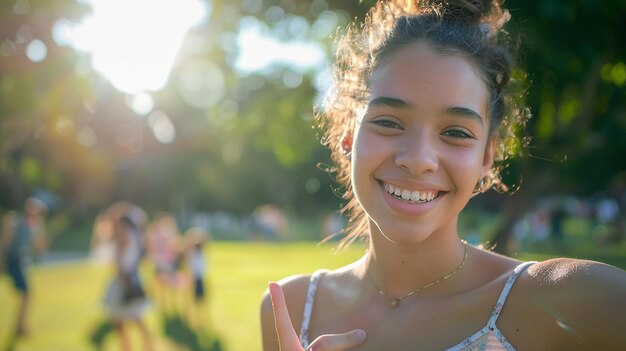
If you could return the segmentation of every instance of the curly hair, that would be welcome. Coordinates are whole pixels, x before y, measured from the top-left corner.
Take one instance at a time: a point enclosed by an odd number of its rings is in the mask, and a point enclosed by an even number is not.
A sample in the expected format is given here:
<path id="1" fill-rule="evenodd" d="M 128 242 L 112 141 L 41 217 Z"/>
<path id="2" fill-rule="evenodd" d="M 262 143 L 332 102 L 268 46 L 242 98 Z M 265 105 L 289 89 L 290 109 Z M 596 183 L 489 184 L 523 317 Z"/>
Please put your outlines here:
<path id="1" fill-rule="evenodd" d="M 345 155 L 344 140 L 351 138 L 358 111 L 365 108 L 371 74 L 397 51 L 415 42 L 428 42 L 434 50 L 446 55 L 461 55 L 471 61 L 481 74 L 489 95 L 489 132 L 499 136 L 496 151 L 496 161 L 488 176 L 483 179 L 481 192 L 492 188 L 504 192 L 510 190 L 501 180 L 501 171 L 506 165 L 506 160 L 520 153 L 528 141 L 520 135 L 530 114 L 528 110 L 519 100 L 520 93 L 513 94 L 514 87 L 518 86 L 513 78 L 513 65 L 511 41 L 503 26 L 510 18 L 509 13 L 501 7 L 498 0 L 433 0 L 429 1 L 409 0 L 380 0 L 369 12 L 362 24 L 351 23 L 337 42 L 336 59 L 333 75 L 333 84 L 327 93 L 321 110 L 316 113 L 317 126 L 324 131 L 322 144 L 329 148 L 335 166 L 326 170 L 336 173 L 336 179 L 342 188 L 342 197 L 346 202 L 340 212 L 348 217 L 348 225 L 344 231 L 345 236 L 340 243 L 340 248 L 348 245 L 360 237 L 367 237 L 368 228 L 366 214 L 355 198 L 351 183 L 350 159 Z"/>

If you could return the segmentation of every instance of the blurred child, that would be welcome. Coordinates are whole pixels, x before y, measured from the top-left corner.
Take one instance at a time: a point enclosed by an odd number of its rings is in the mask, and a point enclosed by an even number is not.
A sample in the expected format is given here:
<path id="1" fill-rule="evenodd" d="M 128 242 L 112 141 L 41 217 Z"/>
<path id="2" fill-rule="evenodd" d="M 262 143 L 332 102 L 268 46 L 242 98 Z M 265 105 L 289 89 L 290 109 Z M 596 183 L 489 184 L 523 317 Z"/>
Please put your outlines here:
<path id="1" fill-rule="evenodd" d="M 20 303 L 16 319 L 15 332 L 16 338 L 25 335 L 27 331 L 26 318 L 29 307 L 30 291 L 27 276 L 27 268 L 32 260 L 33 250 L 39 255 L 47 249 L 47 243 L 45 231 L 45 218 L 49 208 L 37 198 L 30 197 L 25 202 L 23 215 L 12 212 L 6 215 L 3 220 L 3 226 L 0 238 L 0 254 L 2 254 L 2 264 L 6 265 L 6 270 L 20 296 Z"/>
<path id="2" fill-rule="evenodd" d="M 122 350 L 130 350 L 130 342 L 127 329 L 128 322 L 132 321 L 137 325 L 142 335 L 146 350 L 152 350 L 152 342 L 151 337 L 142 317 L 149 308 L 149 304 L 139 274 L 139 268 L 143 251 L 143 241 L 141 228 L 128 216 L 124 215 L 114 220 L 114 240 L 116 249 L 115 256 L 115 262 L 116 274 L 110 284 L 105 297 L 105 304 L 110 318 L 118 331 Z"/>
<path id="3" fill-rule="evenodd" d="M 172 309 L 175 305 L 176 291 L 182 284 L 181 277 L 179 270 L 181 262 L 181 253 L 182 249 L 178 226 L 174 217 L 170 214 L 166 212 L 161 212 L 156 214 L 154 218 L 147 228 L 147 242 L 148 256 L 153 264 L 155 271 L 155 282 L 153 291 L 154 297 L 160 306 L 165 307 L 169 304 Z"/>
<path id="4" fill-rule="evenodd" d="M 188 314 L 190 320 L 196 319 L 198 324 L 202 324 L 205 300 L 207 293 L 207 288 L 205 282 L 205 277 L 209 270 L 209 263 L 206 259 L 205 254 L 205 249 L 208 245 L 210 241 L 210 234 L 202 228 L 198 227 L 192 227 L 185 232 L 186 254 L 187 263 L 193 283 L 193 296 L 194 302 L 191 306 L 190 311 Z"/>

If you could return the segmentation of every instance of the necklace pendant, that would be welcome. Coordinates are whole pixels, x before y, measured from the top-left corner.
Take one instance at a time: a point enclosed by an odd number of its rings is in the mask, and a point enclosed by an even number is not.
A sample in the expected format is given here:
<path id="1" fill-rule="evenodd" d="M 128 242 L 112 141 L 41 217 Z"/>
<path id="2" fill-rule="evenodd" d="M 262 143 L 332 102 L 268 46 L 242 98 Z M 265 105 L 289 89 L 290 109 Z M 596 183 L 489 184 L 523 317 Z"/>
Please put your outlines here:
<path id="1" fill-rule="evenodd" d="M 400 299 L 396 298 L 389 298 L 387 304 L 390 309 L 394 309 L 398 307 L 400 303 Z"/>

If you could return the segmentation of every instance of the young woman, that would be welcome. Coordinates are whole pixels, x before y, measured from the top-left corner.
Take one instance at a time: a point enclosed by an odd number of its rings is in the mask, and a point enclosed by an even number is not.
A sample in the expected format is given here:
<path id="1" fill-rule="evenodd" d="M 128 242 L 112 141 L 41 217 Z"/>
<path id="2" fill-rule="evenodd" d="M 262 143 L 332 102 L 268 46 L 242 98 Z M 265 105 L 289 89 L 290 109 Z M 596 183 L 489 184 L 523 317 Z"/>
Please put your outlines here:
<path id="1" fill-rule="evenodd" d="M 431 1 L 426 5 L 413 1 L 382 1 L 371 11 L 361 31 L 351 26 L 339 44 L 334 87 L 321 115 L 326 142 L 337 165 L 338 179 L 346 188 L 347 210 L 351 219 L 347 240 L 368 234 L 369 250 L 360 260 L 334 271 L 321 270 L 309 276 L 294 276 L 272 284 L 262 303 L 263 350 L 496 350 L 618 350 L 626 348 L 626 272 L 601 263 L 569 259 L 556 259 L 543 262 L 522 262 L 468 245 L 460 239 L 457 227 L 459 214 L 473 196 L 492 187 L 502 187 L 495 162 L 505 158 L 515 135 L 510 132 L 526 118 L 523 107 L 515 106 L 510 95 L 512 60 L 501 40 L 506 39 L 500 29 L 509 17 L 496 1 Z"/>

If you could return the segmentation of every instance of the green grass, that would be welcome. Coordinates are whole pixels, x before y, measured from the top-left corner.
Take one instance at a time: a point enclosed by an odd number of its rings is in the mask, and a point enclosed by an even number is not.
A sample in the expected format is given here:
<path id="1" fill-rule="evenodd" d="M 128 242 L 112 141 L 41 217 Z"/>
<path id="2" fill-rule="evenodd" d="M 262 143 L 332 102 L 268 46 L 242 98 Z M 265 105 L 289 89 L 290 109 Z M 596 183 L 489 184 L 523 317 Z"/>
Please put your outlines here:
<path id="1" fill-rule="evenodd" d="M 312 242 L 278 243 L 215 242 L 207 251 L 211 268 L 209 281 L 211 292 L 208 305 L 201 310 L 205 320 L 202 327 L 190 324 L 172 309 L 155 306 L 146 317 L 148 326 L 154 336 L 157 350 L 247 351 L 260 349 L 259 303 L 269 281 L 278 280 L 288 275 L 311 272 L 318 268 L 336 268 L 356 259 L 364 253 L 363 247 L 355 245 L 346 251 L 334 255 L 332 244 L 318 246 Z M 33 300 L 30 318 L 31 334 L 28 338 L 17 343 L 15 351 L 42 350 L 76 351 L 89 350 L 118 350 L 117 338 L 106 323 L 101 305 L 101 299 L 112 270 L 109 266 L 85 261 L 32 267 L 31 278 L 33 289 Z M 0 282 L 0 346 L 4 351 L 12 325 L 12 318 L 16 308 L 16 297 L 6 276 L 2 274 Z M 604 261 L 626 269 L 626 257 L 622 254 L 602 256 Z M 522 259 L 545 259 L 555 256 L 544 252 L 518 255 Z M 153 285 L 152 268 L 146 265 L 143 271 L 149 294 Z M 138 333 L 133 329 L 132 341 L 141 349 Z M 186 347 L 175 348 L 177 340 Z"/>
<path id="2" fill-rule="evenodd" d="M 190 328 L 185 319 L 180 318 L 170 306 L 165 314 L 162 308 L 153 308 L 146 317 L 148 326 L 154 336 L 157 350 L 175 350 L 175 340 L 180 340 L 188 346 L 180 350 L 216 350 L 239 351 L 260 349 L 259 303 L 269 281 L 277 280 L 292 274 L 307 273 L 321 267 L 334 268 L 345 264 L 361 256 L 364 249 L 356 247 L 335 255 L 332 245 L 317 246 L 313 243 L 266 244 L 262 243 L 216 242 L 207 251 L 211 268 L 209 278 L 210 299 L 204 309 L 205 322 L 203 327 Z M 65 351 L 98 350 L 89 338 L 97 338 L 102 351 L 116 350 L 118 345 L 117 338 L 105 321 L 101 301 L 108 280 L 112 273 L 112 267 L 87 261 L 64 264 L 36 265 L 31 268 L 31 285 L 33 289 L 32 308 L 29 320 L 31 335 L 17 343 L 15 350 L 54 350 Z M 16 309 L 17 298 L 6 275 L 1 275 L 0 283 L 0 348 L 5 349 L 13 326 L 13 316 Z M 152 269 L 146 265 L 143 273 L 149 290 L 153 285 Z M 132 328 L 132 342 L 140 347 L 139 334 Z"/>

